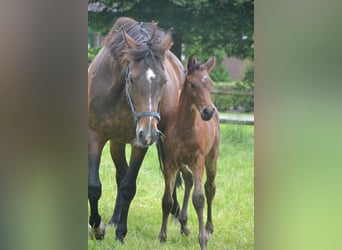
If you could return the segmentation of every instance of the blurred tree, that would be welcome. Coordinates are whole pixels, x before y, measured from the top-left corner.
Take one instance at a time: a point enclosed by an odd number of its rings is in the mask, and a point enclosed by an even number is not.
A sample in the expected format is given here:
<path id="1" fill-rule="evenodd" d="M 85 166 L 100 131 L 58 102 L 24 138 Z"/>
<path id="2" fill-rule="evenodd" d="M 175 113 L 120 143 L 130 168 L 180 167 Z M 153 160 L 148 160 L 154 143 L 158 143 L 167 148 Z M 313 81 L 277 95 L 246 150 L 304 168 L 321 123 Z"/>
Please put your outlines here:
<path id="1" fill-rule="evenodd" d="M 173 52 L 181 59 L 182 49 L 182 44 L 188 45 L 197 44 L 201 45 L 199 49 L 205 54 L 213 54 L 220 50 L 224 50 L 229 56 L 235 56 L 241 58 L 245 58 L 254 59 L 254 0 L 147 0 L 88 0 L 88 26 L 97 32 L 104 35 L 108 32 L 114 23 L 115 19 L 122 16 L 128 16 L 140 21 L 148 22 L 152 20 L 157 21 L 159 26 L 165 29 L 173 27 L 173 37 L 174 45 L 172 48 Z M 198 51 L 193 51 L 197 54 Z"/>

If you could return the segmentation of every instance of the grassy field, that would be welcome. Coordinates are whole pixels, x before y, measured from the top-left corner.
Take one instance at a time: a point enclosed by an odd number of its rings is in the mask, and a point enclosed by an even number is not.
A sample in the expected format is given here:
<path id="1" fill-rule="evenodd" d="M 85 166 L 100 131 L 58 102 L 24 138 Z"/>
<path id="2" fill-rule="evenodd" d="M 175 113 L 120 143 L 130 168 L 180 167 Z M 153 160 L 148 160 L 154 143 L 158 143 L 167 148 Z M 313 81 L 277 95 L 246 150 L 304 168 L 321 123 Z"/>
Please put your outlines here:
<path id="1" fill-rule="evenodd" d="M 208 242 L 208 249 L 254 249 L 254 126 L 246 126 L 221 124 L 221 136 L 220 153 L 218 161 L 216 182 L 217 186 L 216 196 L 213 202 L 213 214 L 214 232 Z M 142 249 L 182 250 L 189 249 L 200 249 L 197 238 L 198 230 L 198 225 L 196 213 L 190 200 L 188 215 L 188 224 L 191 232 L 188 237 L 181 235 L 179 225 L 170 219 L 168 229 L 168 238 L 166 243 L 161 245 L 157 237 L 160 229 L 162 213 L 161 202 L 164 186 L 163 177 L 160 171 L 156 148 L 152 146 L 149 150 L 145 158 L 137 180 L 137 193 L 131 204 L 128 220 L 128 232 L 123 245 L 115 240 L 115 228 L 107 228 L 106 235 L 104 241 L 99 241 L 88 239 L 88 249 Z M 109 148 L 107 144 L 103 153 L 100 170 L 103 192 L 99 204 L 99 211 L 105 223 L 109 221 L 112 214 L 116 194 L 115 171 L 109 152 Z M 183 195 L 183 188 L 177 193 L 180 200 Z"/>

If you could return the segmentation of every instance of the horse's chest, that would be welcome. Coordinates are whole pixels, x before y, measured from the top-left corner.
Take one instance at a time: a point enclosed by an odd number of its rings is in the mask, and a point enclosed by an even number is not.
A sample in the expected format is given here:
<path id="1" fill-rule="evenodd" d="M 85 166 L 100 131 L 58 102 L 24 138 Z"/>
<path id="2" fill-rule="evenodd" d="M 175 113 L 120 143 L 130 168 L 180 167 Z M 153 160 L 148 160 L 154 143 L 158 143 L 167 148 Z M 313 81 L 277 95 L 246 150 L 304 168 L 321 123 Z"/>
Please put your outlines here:
<path id="1" fill-rule="evenodd" d="M 96 115 L 93 120 L 94 127 L 103 134 L 106 138 L 124 142 L 126 143 L 129 142 L 135 138 L 135 129 L 136 125 L 131 111 L 126 103 L 121 102 L 121 100 L 108 100 L 107 102 L 102 104 L 100 109 L 95 111 Z"/>

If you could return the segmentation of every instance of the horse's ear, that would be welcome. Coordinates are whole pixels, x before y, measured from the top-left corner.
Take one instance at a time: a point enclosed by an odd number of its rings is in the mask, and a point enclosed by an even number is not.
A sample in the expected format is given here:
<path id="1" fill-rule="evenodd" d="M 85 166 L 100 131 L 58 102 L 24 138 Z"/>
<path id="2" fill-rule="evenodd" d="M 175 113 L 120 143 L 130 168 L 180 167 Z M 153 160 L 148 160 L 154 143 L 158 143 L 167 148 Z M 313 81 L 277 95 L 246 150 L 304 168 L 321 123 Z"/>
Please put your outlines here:
<path id="1" fill-rule="evenodd" d="M 124 30 L 123 28 L 122 31 L 123 38 L 127 47 L 130 49 L 135 49 L 137 48 L 137 44 L 135 42 Z"/>
<path id="2" fill-rule="evenodd" d="M 208 59 L 208 60 L 203 66 L 208 72 L 209 74 L 213 68 L 214 68 L 216 64 L 216 60 L 215 56 L 212 56 L 212 57 Z"/>
<path id="3" fill-rule="evenodd" d="M 187 65 L 187 71 L 189 72 L 193 70 L 197 62 L 197 60 L 195 56 L 193 55 L 191 55 L 188 60 Z"/>
<path id="4" fill-rule="evenodd" d="M 160 46 L 163 54 L 167 49 L 168 51 L 171 47 L 173 43 L 172 38 L 172 29 L 170 29 L 166 34 L 164 38 L 161 42 L 160 45 Z"/>

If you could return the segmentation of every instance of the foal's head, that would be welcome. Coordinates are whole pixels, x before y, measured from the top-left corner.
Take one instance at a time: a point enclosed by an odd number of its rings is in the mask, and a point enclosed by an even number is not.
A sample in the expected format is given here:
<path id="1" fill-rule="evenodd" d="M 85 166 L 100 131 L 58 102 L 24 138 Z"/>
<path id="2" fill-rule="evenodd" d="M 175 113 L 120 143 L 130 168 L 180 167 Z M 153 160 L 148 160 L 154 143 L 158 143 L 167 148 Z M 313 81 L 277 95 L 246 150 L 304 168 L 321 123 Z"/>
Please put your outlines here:
<path id="1" fill-rule="evenodd" d="M 159 113 L 160 109 L 160 103 L 164 93 L 165 84 L 167 83 L 167 76 L 165 73 L 163 64 L 164 58 L 164 53 L 170 48 L 172 43 L 171 32 L 163 33 L 157 29 L 156 33 L 156 27 L 152 27 L 152 34 L 146 36 L 147 40 L 139 41 L 140 37 L 134 38 L 123 30 L 123 35 L 126 46 L 123 57 L 126 67 L 126 95 L 136 121 L 136 145 L 144 147 L 152 145 L 157 139 L 160 133 L 157 127 L 157 125 L 161 117 Z M 144 31 L 144 28 L 139 27 L 139 31 L 147 32 L 149 30 Z M 133 31 L 132 35 L 136 34 Z"/>
<path id="2" fill-rule="evenodd" d="M 184 89 L 186 92 L 192 103 L 195 107 L 200 113 L 202 119 L 206 121 L 210 120 L 213 115 L 215 111 L 215 107 L 212 102 L 210 94 L 211 89 L 213 82 L 209 75 L 211 71 L 214 67 L 216 62 L 215 56 L 211 57 L 206 63 L 202 64 L 192 55 L 188 60 L 187 65 L 187 71 L 186 80 L 184 85 Z"/>

